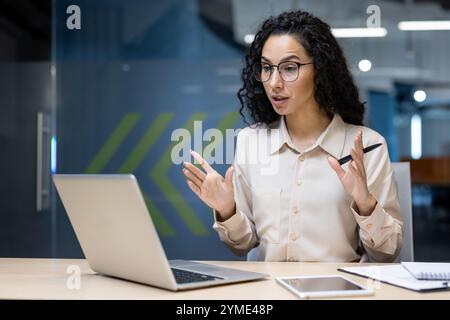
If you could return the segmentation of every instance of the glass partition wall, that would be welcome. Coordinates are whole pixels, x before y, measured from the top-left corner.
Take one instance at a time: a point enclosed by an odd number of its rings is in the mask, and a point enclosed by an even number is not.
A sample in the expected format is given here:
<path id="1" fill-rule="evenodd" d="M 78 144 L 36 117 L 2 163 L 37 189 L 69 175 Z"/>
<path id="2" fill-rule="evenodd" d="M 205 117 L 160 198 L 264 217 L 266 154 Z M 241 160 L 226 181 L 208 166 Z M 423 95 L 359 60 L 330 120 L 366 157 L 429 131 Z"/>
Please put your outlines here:
<path id="1" fill-rule="evenodd" d="M 201 1 L 77 1 L 78 9 L 70 10 L 71 1 L 55 1 L 56 12 L 54 48 L 57 81 L 56 90 L 57 173 L 133 173 L 138 180 L 149 210 L 169 258 L 225 259 L 234 258 L 232 253 L 224 247 L 212 228 L 213 220 L 212 210 L 199 201 L 187 186 L 179 159 L 172 151 L 182 142 L 194 149 L 217 146 L 218 154 L 224 144 L 208 129 L 217 129 L 225 136 L 226 130 L 242 126 L 238 111 L 237 91 L 240 83 L 240 70 L 244 47 L 234 42 L 228 29 L 208 16 L 218 10 Z M 58 199 L 55 210 L 56 220 L 56 255 L 61 256 L 81 256 L 81 251 L 66 215 Z M 222 173 L 226 170 L 226 153 L 214 155 L 216 160 L 215 168 Z M 70 11 L 75 18 L 78 11 L 81 18 L 80 30 L 65 9 Z M 231 16 L 231 6 L 226 5 L 221 12 L 224 19 Z M 188 136 L 177 136 L 181 129 L 187 129 Z"/>

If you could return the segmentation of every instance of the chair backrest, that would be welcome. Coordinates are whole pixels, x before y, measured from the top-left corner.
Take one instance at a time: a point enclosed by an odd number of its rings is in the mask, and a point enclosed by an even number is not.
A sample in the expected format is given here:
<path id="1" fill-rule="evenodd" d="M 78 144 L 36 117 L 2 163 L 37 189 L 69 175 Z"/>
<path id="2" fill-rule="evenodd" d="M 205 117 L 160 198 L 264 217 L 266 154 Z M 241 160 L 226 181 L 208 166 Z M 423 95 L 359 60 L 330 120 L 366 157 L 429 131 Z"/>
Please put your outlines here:
<path id="1" fill-rule="evenodd" d="M 414 261 L 413 231 L 412 205 L 411 194 L 411 187 L 410 164 L 409 162 L 392 162 L 394 180 L 396 184 L 400 207 L 403 219 L 404 239 L 403 246 L 399 255 L 394 262 L 409 261 Z"/>

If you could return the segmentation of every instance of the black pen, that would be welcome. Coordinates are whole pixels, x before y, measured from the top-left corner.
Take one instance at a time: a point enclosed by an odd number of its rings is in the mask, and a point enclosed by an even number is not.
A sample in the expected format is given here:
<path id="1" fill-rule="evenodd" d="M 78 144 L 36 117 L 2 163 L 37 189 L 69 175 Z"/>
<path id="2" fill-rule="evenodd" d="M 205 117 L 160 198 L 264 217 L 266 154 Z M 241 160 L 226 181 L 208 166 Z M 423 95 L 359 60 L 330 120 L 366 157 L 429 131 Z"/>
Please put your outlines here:
<path id="1" fill-rule="evenodd" d="M 382 145 L 382 143 L 379 143 L 363 148 L 363 153 L 366 153 L 371 151 Z M 339 164 L 342 165 L 349 161 L 353 159 L 351 155 L 348 155 L 338 160 Z"/>

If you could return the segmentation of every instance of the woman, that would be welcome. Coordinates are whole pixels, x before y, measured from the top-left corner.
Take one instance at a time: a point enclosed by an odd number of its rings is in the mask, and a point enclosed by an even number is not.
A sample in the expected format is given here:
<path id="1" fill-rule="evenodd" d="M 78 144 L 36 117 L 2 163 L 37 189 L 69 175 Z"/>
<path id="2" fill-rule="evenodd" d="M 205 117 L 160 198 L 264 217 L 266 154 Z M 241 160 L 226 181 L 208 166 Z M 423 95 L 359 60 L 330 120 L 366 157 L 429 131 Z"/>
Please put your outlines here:
<path id="1" fill-rule="evenodd" d="M 248 260 L 283 261 L 362 261 L 367 259 L 386 262 L 393 261 L 400 251 L 403 240 L 403 225 L 386 143 L 383 137 L 375 131 L 363 126 L 364 106 L 359 100 L 358 94 L 341 49 L 326 23 L 306 12 L 295 11 L 280 14 L 265 21 L 258 32 L 246 56 L 246 63 L 242 73 L 243 86 L 238 93 L 241 104 L 240 114 L 248 113 L 255 124 L 244 129 L 238 134 L 235 163 L 227 171 L 223 179 L 198 153 L 191 153 L 205 171 L 189 163 L 184 163 L 184 172 L 191 190 L 214 210 L 215 221 L 214 228 L 225 243 L 238 255 L 248 254 Z M 253 147 L 270 144 L 266 152 L 258 152 L 258 164 L 237 160 L 251 157 Z M 381 147 L 364 155 L 362 148 L 377 143 L 382 143 Z M 341 166 L 337 160 L 350 153 L 353 161 Z M 264 172 L 263 166 L 268 164 L 277 169 L 271 173 Z"/>

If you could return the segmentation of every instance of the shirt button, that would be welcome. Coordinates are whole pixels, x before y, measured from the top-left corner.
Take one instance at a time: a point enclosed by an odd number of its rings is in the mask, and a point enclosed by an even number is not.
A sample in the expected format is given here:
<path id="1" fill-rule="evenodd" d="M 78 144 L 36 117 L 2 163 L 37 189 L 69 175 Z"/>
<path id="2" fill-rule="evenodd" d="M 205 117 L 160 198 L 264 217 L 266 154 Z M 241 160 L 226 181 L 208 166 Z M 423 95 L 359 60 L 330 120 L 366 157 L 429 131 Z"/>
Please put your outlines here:
<path id="1" fill-rule="evenodd" d="M 305 156 L 304 155 L 300 155 L 299 158 L 300 161 L 304 161 L 305 160 Z"/>
<path id="2" fill-rule="evenodd" d="M 296 183 L 299 187 L 300 186 L 302 182 L 301 179 L 297 179 Z"/>
<path id="3" fill-rule="evenodd" d="M 293 207 L 292 212 L 295 214 L 297 214 L 299 210 L 298 207 Z"/>
<path id="4" fill-rule="evenodd" d="M 296 233 L 292 233 L 291 235 L 291 239 L 292 241 L 296 241 L 297 240 L 297 236 Z"/>
<path id="5" fill-rule="evenodd" d="M 372 228 L 372 224 L 368 223 L 370 224 L 367 224 L 367 229 L 371 229 Z"/>

